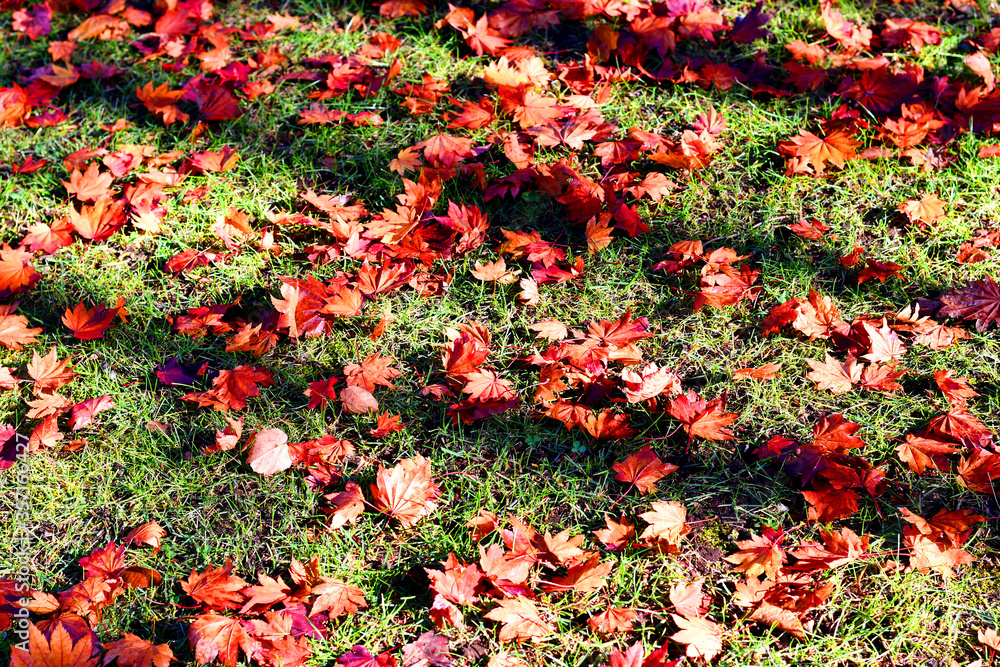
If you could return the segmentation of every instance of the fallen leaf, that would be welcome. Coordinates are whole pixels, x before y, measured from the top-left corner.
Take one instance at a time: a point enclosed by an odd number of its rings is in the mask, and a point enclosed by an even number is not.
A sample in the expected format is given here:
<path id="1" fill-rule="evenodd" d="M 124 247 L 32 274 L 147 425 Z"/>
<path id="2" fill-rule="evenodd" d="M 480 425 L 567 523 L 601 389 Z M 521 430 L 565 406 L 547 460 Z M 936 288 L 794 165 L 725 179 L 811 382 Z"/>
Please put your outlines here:
<path id="1" fill-rule="evenodd" d="M 251 443 L 247 461 L 251 468 L 259 474 L 269 476 L 288 469 L 293 463 L 290 454 L 287 435 L 281 429 L 266 429 L 249 438 Z"/>
<path id="2" fill-rule="evenodd" d="M 389 471 L 380 465 L 376 478 L 376 483 L 371 486 L 373 497 L 373 505 L 376 510 L 398 520 L 404 528 L 411 527 L 420 519 L 432 513 L 437 506 L 437 500 L 440 495 L 439 487 L 431 480 L 430 461 L 418 455 L 411 459 L 404 459 Z"/>

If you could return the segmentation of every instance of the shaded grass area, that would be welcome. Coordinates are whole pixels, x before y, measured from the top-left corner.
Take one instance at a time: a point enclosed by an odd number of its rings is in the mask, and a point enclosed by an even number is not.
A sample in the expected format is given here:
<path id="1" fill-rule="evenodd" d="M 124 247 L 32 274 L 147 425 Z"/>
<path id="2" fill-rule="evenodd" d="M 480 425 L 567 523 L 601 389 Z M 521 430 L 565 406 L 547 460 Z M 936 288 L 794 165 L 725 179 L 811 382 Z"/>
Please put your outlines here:
<path id="1" fill-rule="evenodd" d="M 541 530 L 601 528 L 604 514 L 640 514 L 652 500 L 680 500 L 699 523 L 679 555 L 619 554 L 609 588 L 587 597 L 571 593 L 551 610 L 560 632 L 540 646 L 515 649 L 536 664 L 593 664 L 625 639 L 605 640 L 587 631 L 581 608 L 632 607 L 649 612 L 636 637 L 657 646 L 670 631 L 668 585 L 706 575 L 713 593 L 726 600 L 738 578 L 721 559 L 740 537 L 765 525 L 796 527 L 805 542 L 804 504 L 785 474 L 753 458 L 751 449 L 778 433 L 807 437 L 820 413 L 839 412 L 864 427 L 865 458 L 890 468 L 896 485 L 877 506 L 870 501 L 846 525 L 874 535 L 872 551 L 898 550 L 899 520 L 891 507 L 905 505 L 922 514 L 957 505 L 996 518 L 997 498 L 966 491 L 949 475 L 915 478 L 894 456 L 897 439 L 927 423 L 944 402 L 934 394 L 932 371 L 949 368 L 974 380 L 976 414 L 993 430 L 1000 428 L 1000 340 L 991 332 L 937 353 L 912 346 L 904 360 L 909 372 L 898 395 L 820 393 L 805 379 L 806 359 L 822 359 L 824 343 L 760 336 L 758 326 L 769 305 L 816 290 L 834 297 L 845 319 L 897 309 L 969 278 L 998 275 L 999 259 L 968 266 L 953 261 L 958 245 L 997 216 L 1000 162 L 977 158 L 984 137 L 964 135 L 957 164 L 932 174 L 894 161 L 855 161 L 831 179 L 787 178 L 774 146 L 806 123 L 808 100 L 754 100 L 746 92 L 620 84 L 601 113 L 617 126 L 669 134 L 713 104 L 728 120 L 723 149 L 710 168 L 675 178 L 683 187 L 642 213 L 654 231 L 636 239 L 621 238 L 592 258 L 580 280 L 543 290 L 540 306 L 527 310 L 516 304 L 513 290 L 481 283 L 468 274 L 474 261 L 493 257 L 500 228 L 540 231 L 579 254 L 587 251 L 581 230 L 565 226 L 559 205 L 536 194 L 486 203 L 494 234 L 488 246 L 454 266 L 454 279 L 443 297 L 425 301 L 409 290 L 389 297 L 396 320 L 377 342 L 366 338 L 377 315 L 338 322 L 335 335 L 281 346 L 263 358 L 225 353 L 221 338 L 187 339 L 173 333 L 163 315 L 242 297 L 247 311 L 267 307 L 281 276 L 306 274 L 301 252 L 311 239 L 279 235 L 284 252 L 274 258 L 248 253 L 175 279 L 162 271 L 163 262 L 183 248 L 212 246 L 211 221 L 233 205 L 261 222 L 268 211 L 295 208 L 298 192 L 352 193 L 374 209 L 391 203 L 401 184 L 387 166 L 398 151 L 438 131 L 436 120 L 408 117 L 388 90 L 368 100 L 332 100 L 331 109 L 389 111 L 383 127 L 297 126 L 295 117 L 308 103 L 309 84 L 286 82 L 237 121 L 218 125 L 196 144 L 182 127 L 161 128 L 131 94 L 137 84 L 172 80 L 152 63 L 132 67 L 111 86 L 75 85 L 60 102 L 73 111 L 73 126 L 0 132 L 0 159 L 29 153 L 58 163 L 65 153 L 104 142 L 98 126 L 126 116 L 133 125 L 114 140 L 188 151 L 236 146 L 242 158 L 233 172 L 188 177 L 186 187 L 210 187 L 210 197 L 192 205 L 175 201 L 161 235 L 119 234 L 102 244 L 77 243 L 37 262 L 43 279 L 19 308 L 45 330 L 40 347 L 73 356 L 80 377 L 66 389 L 74 400 L 109 394 L 116 407 L 83 433 L 90 443 L 78 453 L 32 455 L 30 504 L 41 546 L 30 560 L 40 589 L 55 590 L 79 579 L 78 558 L 142 522 L 156 520 L 169 531 L 161 554 L 144 562 L 165 575 L 162 588 L 129 592 L 102 623 L 101 633 L 131 631 L 169 642 L 183 662 L 193 662 L 181 621 L 186 598 L 175 582 L 193 569 L 230 558 L 244 577 L 283 571 L 290 558 L 320 557 L 327 571 L 364 589 L 371 608 L 335 625 L 329 642 L 319 644 L 315 664 L 329 664 L 350 645 L 396 647 L 430 628 L 428 583 L 423 569 L 453 552 L 467 561 L 479 556 L 463 524 L 481 509 L 519 516 Z M 417 394 L 440 370 L 445 327 L 475 319 L 494 334 L 492 363 L 505 368 L 524 396 L 538 376 L 519 362 L 536 344 L 527 325 L 551 316 L 573 326 L 620 315 L 627 306 L 651 320 L 656 336 L 642 345 L 648 359 L 676 368 L 685 386 L 712 398 L 726 390 L 731 409 L 740 413 L 735 447 L 689 443 L 663 415 L 632 413 L 640 435 L 630 443 L 600 443 L 522 410 L 470 426 L 450 423 L 443 407 Z M 718 664 L 942 664 L 974 655 L 974 628 L 998 624 L 997 529 L 992 521 L 974 535 L 969 550 L 980 559 L 946 586 L 934 577 L 854 565 L 831 574 L 837 591 L 817 613 L 808 640 L 799 642 L 741 623 Z M 335 534 L 324 530 L 317 499 L 297 472 L 260 478 L 234 453 L 200 456 L 224 418 L 178 400 L 182 391 L 157 384 L 152 368 L 173 355 L 227 369 L 242 363 L 266 366 L 282 378 L 246 408 L 247 430 L 277 427 L 295 441 L 332 433 L 356 442 L 359 455 L 347 474 L 366 487 L 378 466 L 419 453 L 433 460 L 443 493 L 439 511 L 410 530 L 399 529 L 373 513 Z M 691 313 L 693 281 L 662 276 L 649 268 L 672 242 L 694 237 L 752 254 L 764 291 L 757 305 Z M 375 351 L 399 359 L 397 391 L 377 393 L 384 410 L 403 415 L 408 429 L 380 441 L 369 436 L 376 418 L 305 410 L 304 388 Z M 379 25 L 402 38 L 403 81 L 418 81 L 424 72 L 473 90 L 480 60 L 469 58 L 453 34 L 431 30 L 434 17 Z M 14 243 L 31 221 L 49 221 L 66 211 L 60 167 L 35 174 L 0 179 L 0 241 Z M 310 18 L 315 29 L 282 37 L 282 48 L 293 60 L 323 52 L 353 53 L 367 33 L 334 34 L 331 29 L 368 7 L 303 2 L 283 8 Z M 681 469 L 663 481 L 656 496 L 639 498 L 613 479 L 610 464 L 647 443 Z M 109 303 L 121 295 L 131 318 L 98 341 L 74 341 L 58 319 L 77 300 Z M 860 285 L 837 260 L 861 242 L 873 258 L 902 264 L 908 280 Z M 932 233 L 899 224 L 896 204 L 932 191 L 949 203 L 949 214 Z M 494 628 L 470 614 L 468 631 L 452 633 L 452 648 L 476 665 L 497 647 Z M 772 25 L 774 49 L 815 29 L 815 6 L 783 7 Z M 0 30 L 0 52 L 17 53 L 20 68 L 36 66 L 47 57 L 41 45 L 20 41 Z M 929 67 L 949 67 L 942 54 L 985 23 L 974 17 L 920 59 Z M 833 228 L 823 242 L 804 241 L 784 228 L 801 217 L 817 217 Z M 783 362 L 783 375 L 768 383 L 732 382 L 734 369 Z M 122 44 L 84 42 L 83 57 L 111 61 L 132 57 Z M 0 422 L 19 424 L 26 408 L 14 392 L 0 392 Z M 12 567 L 16 525 L 0 523 L 0 571 Z M 272 8 L 231 5 L 220 9 L 233 25 Z M 542 34 L 531 37 L 541 51 L 574 44 L 571 35 Z M 441 199 L 475 203 L 466 183 L 450 182 Z M 13 496 L 0 476 L 0 511 L 12 512 Z M 0 366 L 21 364 L 25 354 L 3 351 Z M 348 266 L 334 263 L 314 270 L 323 279 Z M 492 177 L 507 170 L 499 161 L 486 167 Z"/>

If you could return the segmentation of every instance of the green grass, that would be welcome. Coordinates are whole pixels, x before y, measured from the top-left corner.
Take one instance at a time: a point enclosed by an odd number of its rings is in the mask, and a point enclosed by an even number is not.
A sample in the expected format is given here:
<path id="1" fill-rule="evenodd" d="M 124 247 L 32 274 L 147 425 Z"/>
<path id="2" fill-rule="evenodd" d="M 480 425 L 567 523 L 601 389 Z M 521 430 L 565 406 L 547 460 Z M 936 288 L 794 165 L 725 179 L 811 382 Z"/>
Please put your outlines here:
<path id="1" fill-rule="evenodd" d="M 379 298 L 397 317 L 382 338 L 368 340 L 379 309 L 337 323 L 334 335 L 281 345 L 263 357 L 226 353 L 222 337 L 184 338 L 173 332 L 164 316 L 241 297 L 248 314 L 268 308 L 282 276 L 331 278 L 357 261 L 311 267 L 303 252 L 313 237 L 273 229 L 283 254 L 270 257 L 250 251 L 175 279 L 161 269 L 181 249 L 213 247 L 209 224 L 232 205 L 249 213 L 255 230 L 267 226 L 267 212 L 300 209 L 299 192 L 349 193 L 376 211 L 392 204 L 403 186 L 387 165 L 398 151 L 438 132 L 442 101 L 430 116 L 408 117 L 393 92 L 326 101 L 332 109 L 380 111 L 389 121 L 379 127 L 299 126 L 295 119 L 318 84 L 285 81 L 235 121 L 214 124 L 196 143 L 177 125 L 165 128 L 142 108 L 132 91 L 150 81 L 178 86 L 195 71 L 166 75 L 157 62 L 139 63 L 125 42 L 81 42 L 73 59 L 121 63 L 126 72 L 107 86 L 81 81 L 57 98 L 73 122 L 48 129 L 0 129 L 0 164 L 30 153 L 53 163 L 34 175 L 12 175 L 0 165 L 0 241 L 16 244 L 30 222 L 50 222 L 67 210 L 61 159 L 71 151 L 103 144 L 107 134 L 97 127 L 124 116 L 132 124 L 109 145 L 149 144 L 161 152 L 237 148 L 241 158 L 234 171 L 187 177 L 179 191 L 207 185 L 211 195 L 196 204 L 171 199 L 163 233 L 152 237 L 127 228 L 103 243 L 77 243 L 35 262 L 44 279 L 21 300 L 20 311 L 45 330 L 34 350 L 72 357 L 80 376 L 64 390 L 74 400 L 109 394 L 116 406 L 78 434 L 89 442 L 80 452 L 41 452 L 28 457 L 30 526 L 0 521 L 0 574 L 17 569 L 16 538 L 29 527 L 39 536 L 28 562 L 35 586 L 50 592 L 67 588 L 83 576 L 76 560 L 141 523 L 156 520 L 169 531 L 160 555 L 139 554 L 139 561 L 163 574 L 162 586 L 127 592 L 97 628 L 103 642 L 127 631 L 170 644 L 182 665 L 195 663 L 185 638 L 190 602 L 176 581 L 230 557 L 241 577 L 284 574 L 290 560 L 318 556 L 326 571 L 364 589 L 370 607 L 334 624 L 328 641 L 315 642 L 314 665 L 331 664 L 352 645 L 391 650 L 432 628 L 425 568 L 453 553 L 469 562 L 479 556 L 464 524 L 481 509 L 522 518 L 538 530 L 586 532 L 603 527 L 603 515 L 638 515 L 654 500 L 680 500 L 697 523 L 674 557 L 634 550 L 602 556 L 616 562 L 607 589 L 557 598 L 544 609 L 560 631 L 539 645 L 504 646 L 535 665 L 600 665 L 613 647 L 660 646 L 671 633 L 669 585 L 703 576 L 716 599 L 713 614 L 730 628 L 718 665 L 930 665 L 979 656 L 974 630 L 1000 624 L 996 497 L 967 491 L 950 475 L 916 477 L 894 455 L 897 440 L 922 426 L 945 405 L 933 384 L 933 371 L 948 368 L 974 381 L 973 412 L 995 431 L 1000 427 L 1000 344 L 995 329 L 940 352 L 909 346 L 903 392 L 832 394 L 814 391 L 804 359 L 822 359 L 828 345 L 784 336 L 761 338 L 758 326 L 770 305 L 817 290 L 834 298 L 845 320 L 895 310 L 969 279 L 1000 274 L 1000 252 L 981 264 L 959 265 L 957 247 L 1000 216 L 1000 161 L 977 158 L 991 138 L 965 133 L 951 148 L 958 160 L 945 170 L 926 173 L 900 160 L 854 161 L 825 178 L 787 177 L 775 144 L 829 116 L 839 102 L 808 96 L 757 100 L 739 86 L 725 93 L 690 85 L 617 84 L 601 113 L 624 133 L 630 126 L 669 135 L 713 104 L 728 119 L 722 150 L 706 170 L 668 175 L 682 186 L 658 205 L 639 205 L 652 233 L 616 240 L 597 256 L 587 256 L 582 229 L 565 225 L 560 205 L 535 193 L 487 202 L 463 181 L 446 182 L 441 199 L 479 205 L 491 220 L 490 241 L 471 255 L 446 265 L 454 278 L 442 298 L 421 299 L 409 288 Z M 899 505 L 927 515 L 942 507 L 966 507 L 992 519 L 974 532 L 967 548 L 978 559 L 953 580 L 901 571 L 892 555 L 833 571 L 834 595 L 809 616 L 814 622 L 804 642 L 752 625 L 729 600 L 740 576 L 721 558 L 736 550 L 735 541 L 767 525 L 795 528 L 794 543 L 815 539 L 800 495 L 787 476 L 753 457 L 752 450 L 777 433 L 808 439 L 818 415 L 834 411 L 863 426 L 865 458 L 888 469 L 893 490 L 841 524 L 873 535 L 873 553 L 899 549 Z M 579 328 L 592 319 L 616 319 L 627 307 L 650 320 L 655 336 L 640 344 L 647 359 L 676 369 L 684 384 L 711 399 L 726 390 L 739 438 L 730 444 L 688 443 L 667 416 L 629 407 L 637 438 L 605 444 L 529 413 L 537 369 L 521 362 L 539 344 L 527 326 L 550 317 Z M 247 403 L 245 431 L 281 427 L 293 442 L 333 433 L 358 446 L 347 475 L 367 489 L 378 468 L 418 453 L 431 459 L 443 494 L 437 512 L 405 531 L 372 511 L 339 532 L 324 531 L 320 500 L 297 471 L 263 479 L 235 452 L 199 455 L 225 422 L 221 415 L 179 400 L 183 390 L 156 382 L 154 366 L 173 356 L 223 369 L 246 363 L 272 369 L 280 380 Z M 373 31 L 386 30 L 402 39 L 403 72 L 393 85 L 419 81 L 424 72 L 452 82 L 453 94 L 474 99 L 486 89 L 473 77 L 487 59 L 472 57 L 453 31 L 432 29 L 445 4 L 428 17 L 380 22 L 371 8 L 301 0 L 280 6 L 314 25 L 278 39 L 291 64 L 321 53 L 352 54 Z M 471 425 L 451 423 L 442 404 L 420 396 L 419 389 L 443 376 L 440 352 L 447 327 L 472 320 L 485 324 L 494 337 L 489 364 L 504 370 L 526 402 L 517 410 Z M 695 281 L 650 270 L 671 243 L 696 237 L 735 248 L 760 270 L 763 293 L 756 304 L 691 312 Z M 544 287 L 538 308 L 519 306 L 514 288 L 481 283 L 469 274 L 474 262 L 495 259 L 501 229 L 530 230 L 587 258 L 585 274 L 572 282 Z M 376 417 L 305 410 L 305 387 L 374 352 L 394 356 L 403 372 L 395 391 L 377 390 L 382 409 L 402 416 L 408 428 L 379 441 L 369 435 Z M 876 12 L 943 23 L 950 35 L 911 60 L 959 76 L 961 40 L 989 30 L 985 17 L 949 14 L 936 3 L 841 5 L 848 19 L 873 24 Z M 626 493 L 609 466 L 648 442 L 662 458 L 680 466 L 651 497 Z M 95 342 L 74 340 L 59 320 L 66 306 L 112 302 L 124 296 L 131 319 Z M 785 42 L 816 37 L 823 28 L 815 4 L 774 6 L 768 53 L 780 63 Z M 44 43 L 17 38 L 5 13 L 0 25 L 0 87 L 48 61 Z M 495 625 L 468 612 L 468 630 L 447 632 L 458 663 L 481 664 L 500 648 Z M 837 260 L 859 243 L 877 260 L 901 263 L 906 279 L 860 285 Z M 947 217 L 930 232 L 898 224 L 896 205 L 929 191 L 948 202 Z M 586 617 L 613 605 L 645 611 L 635 632 L 608 639 L 588 631 Z M 559 40 L 586 40 L 587 27 L 574 23 L 522 39 L 542 53 L 559 50 Z M 29 432 L 23 389 L 0 392 L 0 422 Z M 238 27 L 276 9 L 257 3 L 218 6 L 221 21 Z M 784 228 L 802 216 L 818 218 L 833 228 L 821 242 L 801 240 Z M 781 361 L 783 373 L 771 382 L 732 381 L 732 370 Z M 0 473 L 0 515 L 14 513 L 13 477 Z M 358 33 L 333 33 L 358 10 L 373 24 Z M 0 365 L 22 368 L 31 354 L 0 349 Z M 491 179 L 510 172 L 494 152 L 486 170 Z M 53 35 L 65 34 L 81 17 L 56 17 Z M 730 18 L 745 13 L 748 2 L 719 3 Z M 582 171 L 597 179 L 597 161 L 586 159 Z M 719 55 L 695 41 L 691 55 Z"/>

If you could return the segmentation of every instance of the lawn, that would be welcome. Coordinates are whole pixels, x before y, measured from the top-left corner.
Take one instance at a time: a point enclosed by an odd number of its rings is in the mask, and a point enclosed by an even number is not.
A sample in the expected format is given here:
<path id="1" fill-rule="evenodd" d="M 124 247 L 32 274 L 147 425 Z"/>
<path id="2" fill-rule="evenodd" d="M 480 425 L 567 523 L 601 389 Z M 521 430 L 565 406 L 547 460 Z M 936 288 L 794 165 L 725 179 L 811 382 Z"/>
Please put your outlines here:
<path id="1" fill-rule="evenodd" d="M 260 2 L 51 0 L 45 5 L 0 0 L 0 509 L 0 658 L 14 665 L 404 665 L 952 665 L 991 664 L 1000 648 L 1000 448 L 1000 145 L 1000 90 L 995 88 L 1000 10 L 993 2 L 795 2 L 599 0 Z"/>

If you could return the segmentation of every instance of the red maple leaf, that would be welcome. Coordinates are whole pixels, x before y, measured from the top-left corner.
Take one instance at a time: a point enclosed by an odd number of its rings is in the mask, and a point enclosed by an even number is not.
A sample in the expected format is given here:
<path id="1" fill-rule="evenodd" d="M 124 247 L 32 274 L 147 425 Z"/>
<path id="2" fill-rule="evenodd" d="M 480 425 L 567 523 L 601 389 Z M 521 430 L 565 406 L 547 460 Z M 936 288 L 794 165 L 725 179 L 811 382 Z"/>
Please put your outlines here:
<path id="1" fill-rule="evenodd" d="M 61 320 L 73 333 L 74 337 L 83 340 L 91 340 L 103 338 L 105 333 L 111 326 L 115 317 L 119 317 L 122 321 L 127 323 L 127 313 L 124 307 L 125 302 L 124 298 L 119 297 L 114 308 L 107 308 L 100 303 L 89 310 L 81 300 L 72 310 L 67 309 Z"/>
<path id="2" fill-rule="evenodd" d="M 266 369 L 249 366 L 239 366 L 231 370 L 221 371 L 213 381 L 213 389 L 203 392 L 190 393 L 181 397 L 184 401 L 194 402 L 203 407 L 211 407 L 217 411 L 240 410 L 244 408 L 248 397 L 260 396 L 259 386 L 267 387 L 274 383 L 273 374 Z"/>
<path id="3" fill-rule="evenodd" d="M 564 113 L 557 105 L 557 99 L 534 92 L 529 86 L 508 87 L 504 86 L 499 89 L 499 102 L 503 111 L 513 117 L 524 130 L 561 117 Z"/>
<path id="4" fill-rule="evenodd" d="M 675 465 L 662 462 L 656 454 L 646 445 L 643 449 L 636 453 L 631 454 L 622 461 L 615 463 L 611 468 L 617 473 L 615 478 L 619 481 L 633 485 L 643 495 L 656 491 L 656 482 L 679 468 Z"/>
<path id="5" fill-rule="evenodd" d="M 810 132 L 803 130 L 789 141 L 780 143 L 779 147 L 785 153 L 802 159 L 813 167 L 817 175 L 823 174 L 828 164 L 832 164 L 842 169 L 847 161 L 854 159 L 860 143 L 844 129 L 838 129 L 831 132 L 822 138 Z"/>
<path id="6" fill-rule="evenodd" d="M 738 418 L 738 414 L 725 412 L 726 394 L 707 402 L 692 390 L 686 394 L 671 400 L 669 408 L 669 414 L 682 422 L 682 427 L 688 434 L 690 438 L 698 437 L 713 441 L 722 441 L 736 438 L 728 426 Z"/>
<path id="7" fill-rule="evenodd" d="M 941 300 L 944 305 L 939 312 L 944 316 L 976 321 L 976 327 L 978 331 L 985 331 L 993 324 L 1000 322 L 1000 284 L 989 277 L 981 280 L 971 281 L 963 288 L 956 289 L 941 296 Z"/>

